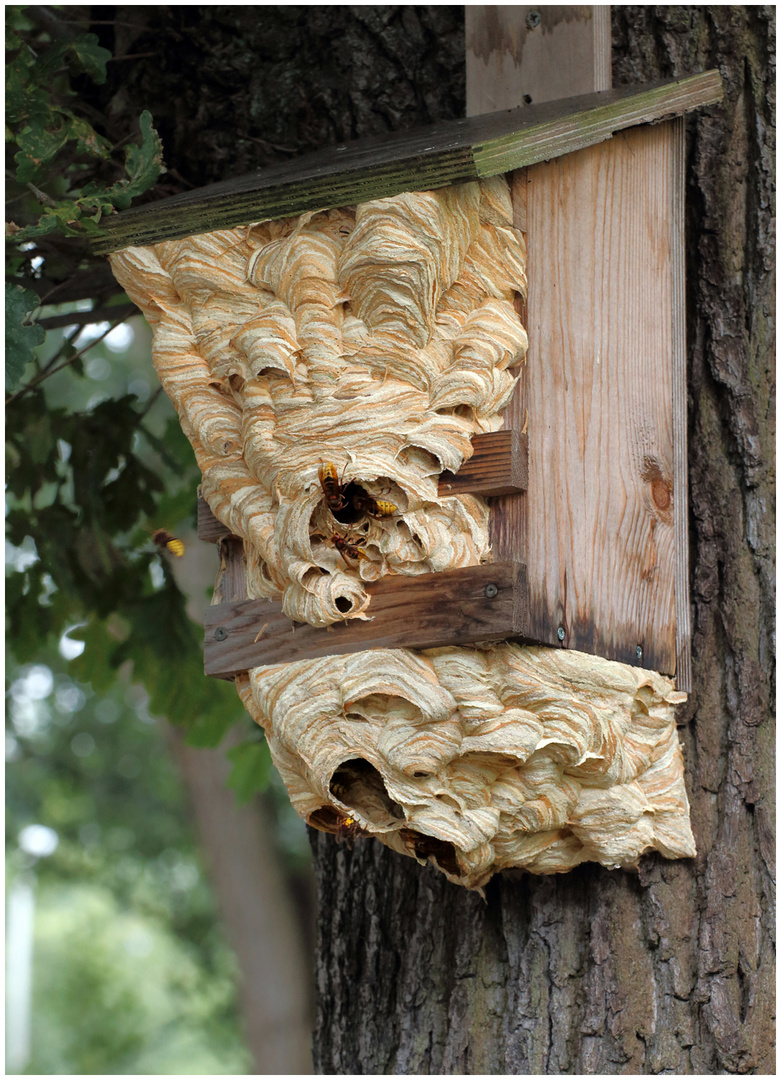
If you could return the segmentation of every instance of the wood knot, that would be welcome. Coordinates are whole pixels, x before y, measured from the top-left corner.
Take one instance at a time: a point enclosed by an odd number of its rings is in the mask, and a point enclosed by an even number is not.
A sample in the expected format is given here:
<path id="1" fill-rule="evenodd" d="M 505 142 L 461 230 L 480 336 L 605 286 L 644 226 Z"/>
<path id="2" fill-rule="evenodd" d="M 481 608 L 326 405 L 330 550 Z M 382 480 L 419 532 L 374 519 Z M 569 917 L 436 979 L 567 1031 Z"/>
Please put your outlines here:
<path id="1" fill-rule="evenodd" d="M 654 504 L 659 511 L 665 511 L 669 509 L 672 499 L 672 494 L 670 486 L 664 480 L 657 478 L 651 483 L 651 493 Z"/>

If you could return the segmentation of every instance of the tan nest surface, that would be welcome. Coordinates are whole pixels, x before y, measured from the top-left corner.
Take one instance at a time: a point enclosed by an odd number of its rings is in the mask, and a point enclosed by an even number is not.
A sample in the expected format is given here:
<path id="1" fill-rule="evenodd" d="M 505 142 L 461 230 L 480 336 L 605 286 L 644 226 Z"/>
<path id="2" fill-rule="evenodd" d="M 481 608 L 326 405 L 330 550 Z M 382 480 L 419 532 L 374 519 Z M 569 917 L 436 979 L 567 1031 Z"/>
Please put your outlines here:
<path id="1" fill-rule="evenodd" d="M 635 866 L 640 853 L 653 848 L 670 858 L 695 855 L 673 706 L 686 696 L 674 691 L 672 681 L 658 674 L 575 652 L 504 644 L 426 650 L 385 650 L 299 662 L 251 671 L 238 686 L 248 710 L 264 728 L 274 760 L 298 813 L 318 828 L 335 832 L 346 817 L 396 851 L 431 859 L 452 881 L 479 888 L 498 870 L 518 866 L 537 874 L 567 871 L 585 860 L 611 867 Z"/>
<path id="2" fill-rule="evenodd" d="M 526 290 L 524 241 L 513 225 L 507 182 L 498 179 L 377 200 L 354 207 L 124 250 L 110 257 L 115 275 L 154 327 L 153 363 L 195 450 L 203 476 L 202 492 L 217 518 L 246 542 L 249 597 L 282 597 L 284 611 L 293 619 L 320 626 L 365 614 L 369 599 L 363 583 L 387 574 L 418 574 L 477 564 L 489 557 L 486 502 L 468 495 L 438 498 L 437 481 L 442 470 L 456 471 L 471 454 L 471 436 L 501 427 L 500 410 L 510 400 L 516 376 L 510 371 L 525 358 L 527 339 L 512 302 Z M 325 504 L 317 472 L 330 461 L 343 481 L 357 481 L 368 495 L 398 507 L 392 518 L 335 522 Z M 346 561 L 333 545 L 333 532 L 359 538 L 365 555 Z"/>

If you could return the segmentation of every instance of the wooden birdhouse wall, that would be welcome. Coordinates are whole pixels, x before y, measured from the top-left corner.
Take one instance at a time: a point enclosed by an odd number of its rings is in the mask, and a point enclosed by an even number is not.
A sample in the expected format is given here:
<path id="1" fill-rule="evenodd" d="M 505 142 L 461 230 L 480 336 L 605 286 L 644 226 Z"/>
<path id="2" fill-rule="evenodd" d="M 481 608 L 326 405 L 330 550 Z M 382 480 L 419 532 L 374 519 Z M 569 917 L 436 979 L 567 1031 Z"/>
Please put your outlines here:
<path id="1" fill-rule="evenodd" d="M 688 689 L 690 667 L 686 560 L 686 497 L 685 366 L 683 311 L 682 124 L 678 120 L 623 132 L 607 142 L 526 169 L 514 183 L 515 200 L 527 232 L 529 290 L 527 316 L 530 346 L 523 387 L 513 408 L 513 424 L 526 424 L 529 442 L 529 479 L 525 521 L 514 526 L 525 549 L 529 592 L 529 635 L 532 639 L 576 649 L 676 675 L 679 688 Z"/>

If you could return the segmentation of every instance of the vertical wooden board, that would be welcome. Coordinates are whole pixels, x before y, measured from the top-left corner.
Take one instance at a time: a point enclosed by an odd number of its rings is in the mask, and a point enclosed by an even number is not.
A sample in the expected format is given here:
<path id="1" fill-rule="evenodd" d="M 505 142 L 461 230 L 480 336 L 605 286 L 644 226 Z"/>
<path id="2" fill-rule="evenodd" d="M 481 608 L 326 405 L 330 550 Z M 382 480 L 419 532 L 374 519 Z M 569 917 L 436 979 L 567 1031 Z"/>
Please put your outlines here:
<path id="1" fill-rule="evenodd" d="M 677 494 L 673 504 L 676 567 L 675 596 L 677 664 L 676 669 L 677 688 L 688 693 L 692 691 L 692 673 L 688 544 L 688 458 L 687 411 L 685 261 L 685 130 L 683 117 L 671 120 L 673 165 L 673 209 L 671 222 L 673 279 L 672 286 L 672 399 L 675 472 L 674 489 Z"/>
<path id="2" fill-rule="evenodd" d="M 578 5 L 466 5 L 467 115 L 472 116 L 504 109 L 603 90 L 611 88 L 610 51 L 610 7 Z"/>
<path id="3" fill-rule="evenodd" d="M 220 560 L 212 600 L 212 606 L 242 600 L 246 597 L 246 560 L 243 540 L 236 536 L 228 535 L 218 539 L 218 551 Z"/>
<path id="4" fill-rule="evenodd" d="M 492 556 L 494 561 L 525 561 L 527 549 L 527 513 L 526 492 L 522 494 L 498 497 L 492 500 L 489 527 Z M 523 362 L 512 398 L 503 412 L 503 424 L 506 429 L 525 432 L 527 417 L 527 363 Z M 514 226 L 526 234 L 526 215 L 527 169 L 518 170 L 509 178 L 513 208 Z M 526 301 L 518 295 L 516 305 L 521 324 L 528 329 Z"/>
<path id="5" fill-rule="evenodd" d="M 675 474 L 672 412 L 674 175 L 678 162 L 671 123 L 632 129 L 604 144 L 528 169 L 529 349 L 527 375 L 529 421 L 528 560 L 531 637 L 674 674 L 676 669 L 674 489 L 678 480 Z"/>

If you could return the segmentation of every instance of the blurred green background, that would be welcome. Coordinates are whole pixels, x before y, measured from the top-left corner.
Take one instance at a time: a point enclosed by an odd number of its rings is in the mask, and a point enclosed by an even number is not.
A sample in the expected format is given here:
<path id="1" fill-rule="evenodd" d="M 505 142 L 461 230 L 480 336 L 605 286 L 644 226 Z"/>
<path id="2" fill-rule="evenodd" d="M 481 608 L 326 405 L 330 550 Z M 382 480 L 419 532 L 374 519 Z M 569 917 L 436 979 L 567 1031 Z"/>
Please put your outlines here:
<path id="1" fill-rule="evenodd" d="M 9 1025 L 6 1069 L 34 1074 L 235 1074 L 255 1071 L 240 1011 L 240 963 L 226 937 L 204 862 L 168 722 L 150 710 L 150 695 L 135 675 L 132 651 L 118 666 L 106 663 L 107 650 L 129 640 L 123 621 L 111 611 L 84 647 L 77 628 L 58 637 L 37 637 L 39 608 L 51 606 L 57 590 L 41 563 L 33 537 L 28 532 L 16 544 L 6 541 L 6 573 L 12 599 L 11 620 L 22 632 L 8 638 L 6 761 L 6 895 L 8 918 L 34 894 L 35 908 L 29 1049 Z M 182 517 L 161 508 L 164 524 L 186 540 L 185 555 L 176 562 L 151 544 L 150 525 L 130 534 L 146 562 L 150 593 L 176 589 L 195 617 L 208 604 L 217 562 L 216 550 L 193 536 L 198 472 L 168 399 L 158 392 L 150 358 L 150 332 L 142 318 L 132 317 L 86 351 L 82 375 L 66 369 L 42 383 L 45 406 L 76 416 L 129 395 L 157 445 L 138 434 L 135 448 L 141 461 L 165 480 L 165 500 L 190 508 Z M 311 916 L 312 888 L 306 832 L 262 753 L 251 758 L 236 754 L 232 781 L 238 797 L 251 805 L 273 832 L 273 850 L 298 901 L 295 914 L 304 936 Z M 218 737 L 233 724 L 240 746 L 266 749 L 230 685 L 204 679 L 197 641 L 195 651 L 181 667 L 196 681 L 180 693 L 194 711 L 189 728 L 199 743 L 200 701 L 214 713 Z M 12 513 L 55 505 L 56 480 L 25 493 L 18 474 L 6 504 Z M 51 331 L 37 351 L 40 369 L 75 329 L 67 325 Z M 18 837 L 33 824 L 52 830 L 58 843 L 51 854 L 35 857 L 35 834 Z M 10 979 L 18 979 L 19 941 L 6 940 Z M 98 338 L 110 324 L 85 324 L 77 346 Z M 6 988 L 10 1025 L 19 1016 L 18 986 Z M 14 456 L 14 419 L 10 420 L 11 466 L 24 467 Z M 18 438 L 35 454 L 28 426 Z M 13 586 L 27 583 L 16 600 Z M 58 461 L 68 453 L 58 445 Z"/>

